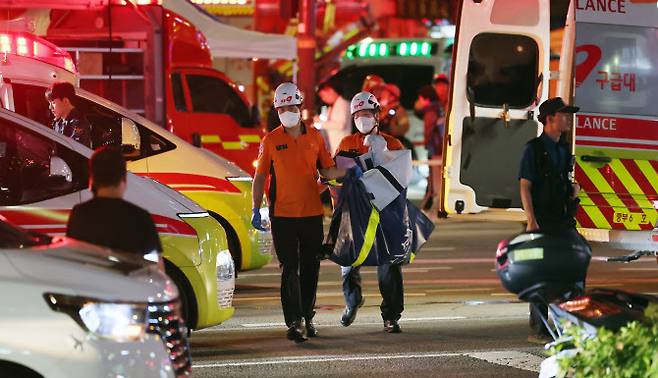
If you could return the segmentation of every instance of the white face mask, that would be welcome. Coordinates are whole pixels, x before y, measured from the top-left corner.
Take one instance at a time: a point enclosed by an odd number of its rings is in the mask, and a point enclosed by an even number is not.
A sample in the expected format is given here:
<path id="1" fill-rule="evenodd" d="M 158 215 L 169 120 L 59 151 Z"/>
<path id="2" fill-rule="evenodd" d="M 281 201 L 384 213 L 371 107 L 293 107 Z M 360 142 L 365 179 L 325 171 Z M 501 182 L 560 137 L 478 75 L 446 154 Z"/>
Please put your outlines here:
<path id="1" fill-rule="evenodd" d="M 300 113 L 298 112 L 291 112 L 287 111 L 280 114 L 279 113 L 279 118 L 281 122 L 284 127 L 289 128 L 294 127 L 298 125 L 300 121 Z"/>
<path id="2" fill-rule="evenodd" d="M 355 118 L 355 124 L 360 133 L 365 134 L 369 134 L 376 125 L 376 121 L 375 121 L 374 117 L 360 116 L 362 117 Z"/>

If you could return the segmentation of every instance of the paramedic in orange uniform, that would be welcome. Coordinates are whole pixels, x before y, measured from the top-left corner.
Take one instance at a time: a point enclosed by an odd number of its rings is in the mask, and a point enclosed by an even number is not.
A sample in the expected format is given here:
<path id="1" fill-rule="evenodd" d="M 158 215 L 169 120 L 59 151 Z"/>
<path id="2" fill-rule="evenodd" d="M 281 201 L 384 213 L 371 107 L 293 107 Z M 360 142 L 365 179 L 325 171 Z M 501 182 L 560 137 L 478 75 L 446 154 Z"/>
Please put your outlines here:
<path id="1" fill-rule="evenodd" d="M 294 83 L 284 83 L 275 88 L 274 103 L 281 125 L 267 134 L 261 142 L 257 167 L 252 190 L 253 209 L 252 226 L 264 231 L 259 210 L 263 199 L 265 179 L 270 175 L 271 181 L 268 197 L 270 207 L 271 227 L 275 250 L 282 269 L 281 288 L 281 300 L 286 324 L 288 328 L 287 338 L 296 342 L 306 341 L 306 336 L 315 337 L 317 333 L 312 321 L 313 317 L 320 263 L 319 257 L 323 240 L 323 209 L 317 184 L 319 174 L 328 179 L 340 178 L 345 175 L 345 170 L 338 169 L 327 150 L 322 136 L 315 128 L 306 126 L 301 120 L 299 109 L 304 99 Z M 302 328 L 302 318 L 305 322 Z"/>
<path id="2" fill-rule="evenodd" d="M 375 96 L 368 92 L 360 92 L 353 97 L 350 107 L 358 132 L 344 138 L 339 145 L 336 156 L 358 156 L 366 153 L 371 149 L 375 151 L 387 150 L 399 150 L 404 148 L 401 142 L 394 137 L 378 131 L 378 126 L 380 106 Z M 379 287 L 383 299 L 380 308 L 385 331 L 389 333 L 400 333 L 401 331 L 398 321 L 403 310 L 403 286 L 401 264 L 385 264 L 377 267 Z M 357 311 L 365 303 L 362 295 L 360 267 L 341 267 L 343 283 L 343 290 L 346 306 L 340 322 L 346 327 L 352 324 L 356 317 Z"/>

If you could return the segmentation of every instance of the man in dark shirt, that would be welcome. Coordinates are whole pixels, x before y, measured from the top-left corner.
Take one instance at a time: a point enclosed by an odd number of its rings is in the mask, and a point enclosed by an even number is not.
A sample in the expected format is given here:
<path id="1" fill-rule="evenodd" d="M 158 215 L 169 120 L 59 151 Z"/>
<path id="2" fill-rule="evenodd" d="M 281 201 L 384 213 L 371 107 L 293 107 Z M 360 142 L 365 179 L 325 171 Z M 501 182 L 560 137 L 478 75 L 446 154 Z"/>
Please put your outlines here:
<path id="1" fill-rule="evenodd" d="M 67 225 L 67 236 L 76 239 L 110 248 L 146 256 L 156 256 L 161 254 L 162 249 L 155 225 L 149 213 L 141 208 L 123 199 L 127 184 L 126 175 L 126 163 L 118 147 L 109 146 L 97 150 L 90 159 L 91 187 L 94 198 L 73 208 Z M 157 257 L 158 265 L 163 270 L 162 259 Z"/>
<path id="2" fill-rule="evenodd" d="M 84 145 L 91 148 L 91 126 L 86 118 L 73 104 L 75 97 L 75 89 L 72 84 L 65 82 L 59 82 L 52 85 L 52 87 L 46 91 L 45 96 L 49 103 L 49 106 L 55 118 L 52 125 L 53 130 L 61 134 L 71 138 Z"/>
<path id="3" fill-rule="evenodd" d="M 539 108 L 538 120 L 544 124 L 543 134 L 527 143 L 521 162 L 519 172 L 520 194 L 527 221 L 526 231 L 555 235 L 567 238 L 580 238 L 575 228 L 574 212 L 579 186 L 571 182 L 571 173 L 573 168 L 570 147 L 562 137 L 571 128 L 571 120 L 579 108 L 567 105 L 560 97 L 545 100 Z M 544 343 L 550 339 L 548 331 L 541 320 L 540 311 L 548 320 L 548 309 L 544 303 L 535 303 L 530 305 L 530 326 L 535 334 L 529 337 L 529 342 Z M 585 288 L 583 282 L 580 288 Z"/>

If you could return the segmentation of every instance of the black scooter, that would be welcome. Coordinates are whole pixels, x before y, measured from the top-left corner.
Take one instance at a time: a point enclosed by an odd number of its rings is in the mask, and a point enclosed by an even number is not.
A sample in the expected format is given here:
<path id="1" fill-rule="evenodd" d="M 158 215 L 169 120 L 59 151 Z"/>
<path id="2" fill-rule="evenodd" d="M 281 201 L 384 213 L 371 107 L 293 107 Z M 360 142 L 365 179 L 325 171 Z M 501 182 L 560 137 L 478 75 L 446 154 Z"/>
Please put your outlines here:
<path id="1" fill-rule="evenodd" d="M 569 344 L 570 340 L 563 338 L 564 324 L 568 323 L 580 326 L 589 334 L 594 337 L 598 328 L 604 327 L 615 332 L 629 322 L 643 319 L 645 308 L 651 303 L 658 303 L 658 297 L 650 295 L 603 288 L 584 291 L 583 284 L 591 257 L 591 250 L 588 243 L 578 235 L 567 237 L 550 236 L 537 233 L 525 233 L 499 243 L 496 258 L 496 271 L 504 287 L 522 300 L 533 304 L 554 341 L 546 345 L 547 349 L 555 345 L 565 343 Z M 657 251 L 638 251 L 624 256 L 606 258 L 606 261 L 627 263 L 646 256 L 658 256 Z M 556 376 L 558 370 L 555 358 L 551 357 L 543 362 L 540 371 L 540 378 Z M 539 304 L 547 305 L 552 322 L 539 311 Z M 576 353 L 573 349 L 565 349 L 563 354 Z"/>

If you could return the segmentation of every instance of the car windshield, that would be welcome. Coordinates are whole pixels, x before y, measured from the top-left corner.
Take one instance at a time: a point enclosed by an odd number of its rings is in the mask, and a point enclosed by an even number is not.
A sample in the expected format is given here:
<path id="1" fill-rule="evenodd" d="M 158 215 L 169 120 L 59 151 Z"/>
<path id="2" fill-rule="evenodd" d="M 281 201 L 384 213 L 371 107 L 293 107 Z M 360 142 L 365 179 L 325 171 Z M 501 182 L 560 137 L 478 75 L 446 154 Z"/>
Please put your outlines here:
<path id="1" fill-rule="evenodd" d="M 0 248 L 25 248 L 43 245 L 47 245 L 51 243 L 52 239 L 50 236 L 36 232 L 24 230 L 8 223 L 0 219 Z"/>

